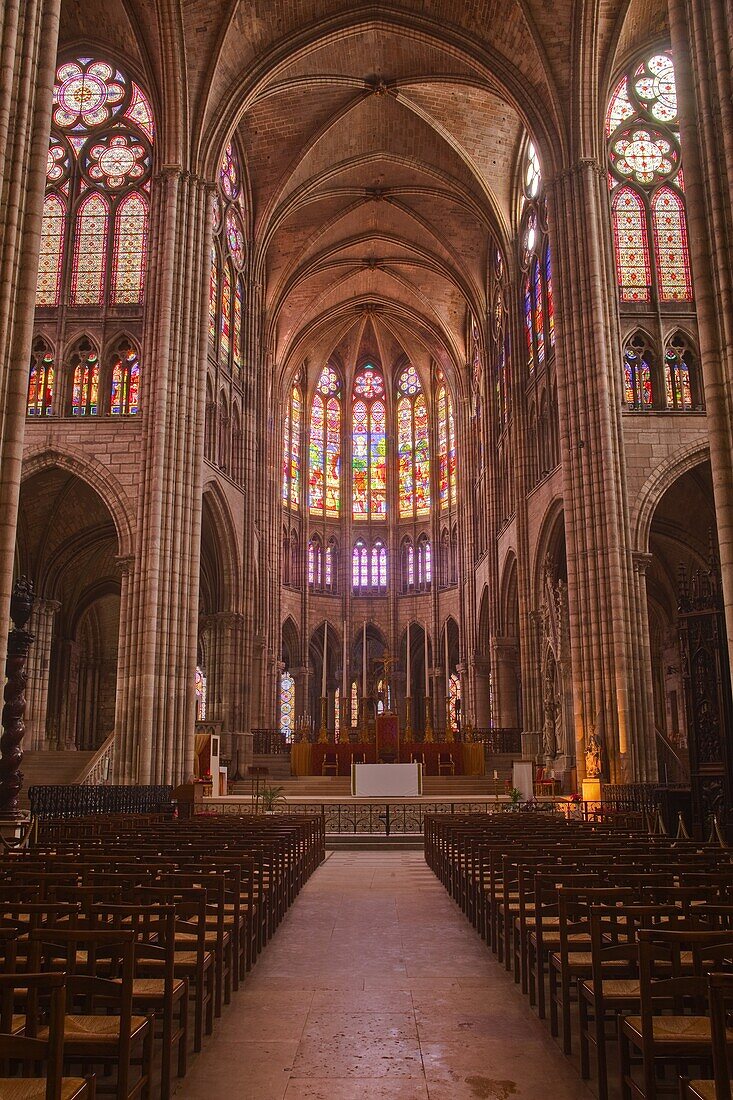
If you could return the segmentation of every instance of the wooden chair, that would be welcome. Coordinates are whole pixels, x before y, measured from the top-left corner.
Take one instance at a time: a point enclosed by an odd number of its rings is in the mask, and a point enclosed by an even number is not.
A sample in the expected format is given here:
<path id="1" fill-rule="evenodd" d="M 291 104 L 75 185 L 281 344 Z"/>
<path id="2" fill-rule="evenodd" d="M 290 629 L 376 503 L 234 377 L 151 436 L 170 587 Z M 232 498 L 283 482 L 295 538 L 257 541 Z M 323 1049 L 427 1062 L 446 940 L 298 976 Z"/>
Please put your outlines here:
<path id="1" fill-rule="evenodd" d="M 425 758 L 425 753 L 423 752 L 412 751 L 410 754 L 410 763 L 418 763 L 422 764 L 424 770 L 426 765 Z"/>
<path id="2" fill-rule="evenodd" d="M 712 1055 L 711 1021 L 704 1011 L 707 1006 L 709 987 L 705 971 L 713 964 L 727 963 L 733 955 L 733 935 L 722 932 L 663 931 L 644 929 L 639 932 L 640 1015 L 622 1017 L 619 1034 L 621 1090 L 623 1100 L 655 1100 L 662 1095 L 665 1087 L 660 1075 L 666 1066 L 680 1067 L 688 1062 L 710 1062 Z M 641 1056 L 643 1080 L 637 1081 L 632 1074 L 633 1055 Z M 733 1045 L 733 1029 L 726 1029 L 725 1045 Z M 680 1095 L 676 1079 L 673 1091 L 666 1095 Z"/>
<path id="3" fill-rule="evenodd" d="M 452 753 L 442 752 L 438 754 L 437 767 L 438 776 L 445 775 L 455 776 L 455 762 Z"/>
<path id="4" fill-rule="evenodd" d="M 684 1100 L 731 1100 L 730 1060 L 728 1055 L 727 1020 L 733 996 L 733 975 L 728 973 L 714 973 L 709 975 L 709 992 L 712 1040 L 712 1052 L 714 1080 L 695 1080 L 685 1082 Z"/>
<path id="5" fill-rule="evenodd" d="M 329 775 L 338 776 L 338 753 L 334 751 L 325 751 L 322 763 L 322 775 L 324 776 Z"/>
<path id="6" fill-rule="evenodd" d="M 67 1009 L 64 1026 L 63 1056 L 65 1065 L 70 1062 L 102 1066 L 107 1073 L 116 1066 L 117 1079 L 112 1091 L 117 1100 L 150 1100 L 153 1044 L 153 1016 L 133 1015 L 132 1007 L 135 935 L 133 931 L 76 927 L 72 929 L 38 929 L 31 933 L 31 958 L 34 971 L 50 968 L 66 972 L 66 997 Z M 135 1063 L 140 1065 L 140 1075 L 133 1082 L 131 1070 Z M 38 1038 L 48 1038 L 48 1032 L 40 1029 Z M 140 1049 L 139 1058 L 133 1061 L 134 1048 Z M 99 1080 L 96 1089 L 103 1091 Z"/>
<path id="7" fill-rule="evenodd" d="M 361 764 L 366 763 L 366 753 L 362 751 L 351 754 L 351 764 Z"/>
<path id="8" fill-rule="evenodd" d="M 0 974 L 0 1065 L 4 1070 L 18 1066 L 20 1076 L 0 1077 L 0 1097 L 16 1100 L 95 1100 L 95 1077 L 63 1077 L 66 975 L 58 973 Z M 24 1028 L 19 1031 L 13 1024 L 13 1011 L 16 994 L 22 995 L 26 1008 Z M 47 998 L 50 1003 L 50 1014 L 47 1027 L 39 1027 L 39 1008 Z M 37 1069 L 45 1063 L 45 1076 L 29 1076 L 30 1067 Z"/>

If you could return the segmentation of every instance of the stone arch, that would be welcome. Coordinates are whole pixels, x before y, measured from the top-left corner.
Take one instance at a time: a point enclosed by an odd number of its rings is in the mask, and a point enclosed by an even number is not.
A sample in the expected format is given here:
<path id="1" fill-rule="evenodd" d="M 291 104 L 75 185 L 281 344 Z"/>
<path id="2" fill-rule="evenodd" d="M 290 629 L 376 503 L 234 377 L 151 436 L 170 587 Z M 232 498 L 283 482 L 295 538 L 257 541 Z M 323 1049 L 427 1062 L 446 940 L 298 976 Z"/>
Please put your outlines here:
<path id="1" fill-rule="evenodd" d="M 134 553 L 134 530 L 133 509 L 122 486 L 113 474 L 94 458 L 86 454 L 82 457 L 69 452 L 48 448 L 24 456 L 21 485 L 39 472 L 57 467 L 74 475 L 89 485 L 103 500 L 114 522 L 119 543 L 119 553 L 122 558 Z"/>
<path id="2" fill-rule="evenodd" d="M 633 527 L 634 538 L 633 543 L 638 552 L 648 553 L 650 532 L 654 513 L 661 499 L 666 492 L 682 474 L 705 462 L 709 457 L 709 444 L 705 441 L 696 440 L 681 449 L 674 455 L 659 464 L 647 480 L 641 490 L 638 497 L 639 502 Z"/>
<path id="3" fill-rule="evenodd" d="M 240 609 L 241 591 L 238 563 L 240 554 L 236 532 L 230 509 L 225 496 L 217 482 L 211 481 L 206 485 L 202 499 L 202 574 L 205 560 L 209 561 L 211 579 L 216 578 L 216 586 L 211 593 L 216 595 L 217 611 L 234 611 Z"/>

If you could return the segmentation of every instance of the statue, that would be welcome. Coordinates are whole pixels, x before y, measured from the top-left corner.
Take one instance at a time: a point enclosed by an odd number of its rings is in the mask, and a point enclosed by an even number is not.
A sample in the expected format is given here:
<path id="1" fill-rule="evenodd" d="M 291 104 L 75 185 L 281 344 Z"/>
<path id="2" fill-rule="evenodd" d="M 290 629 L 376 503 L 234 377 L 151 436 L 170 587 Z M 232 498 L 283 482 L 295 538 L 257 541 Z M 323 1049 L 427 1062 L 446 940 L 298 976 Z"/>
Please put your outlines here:
<path id="1" fill-rule="evenodd" d="M 602 768 L 603 746 L 602 738 L 597 728 L 596 722 L 592 722 L 590 730 L 585 737 L 585 755 L 586 777 L 589 779 L 600 779 L 602 775 Z"/>
<path id="2" fill-rule="evenodd" d="M 557 755 L 556 720 L 556 712 L 554 686 L 550 677 L 546 676 L 545 680 L 544 695 L 543 752 L 546 757 L 553 758 Z"/>
<path id="3" fill-rule="evenodd" d="M 2 735 L 0 739 L 0 813 L 12 818 L 18 815 L 18 795 L 22 785 L 23 777 L 20 767 L 23 755 L 22 743 L 25 730 L 24 719 L 26 703 L 25 694 L 27 656 L 35 636 L 26 629 L 35 598 L 33 584 L 23 575 L 15 584 L 11 598 L 10 610 L 13 626 L 8 635 L 8 647 L 5 671 L 4 704 L 2 712 Z"/>

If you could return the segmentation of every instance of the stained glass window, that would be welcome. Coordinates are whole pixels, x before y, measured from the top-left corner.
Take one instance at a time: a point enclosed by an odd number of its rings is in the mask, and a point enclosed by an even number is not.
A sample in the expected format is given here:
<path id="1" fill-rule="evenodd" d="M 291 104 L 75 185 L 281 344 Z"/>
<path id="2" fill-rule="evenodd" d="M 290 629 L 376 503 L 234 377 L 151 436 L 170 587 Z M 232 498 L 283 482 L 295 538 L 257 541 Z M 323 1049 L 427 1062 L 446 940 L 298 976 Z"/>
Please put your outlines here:
<path id="1" fill-rule="evenodd" d="M 76 357 L 76 364 L 73 375 L 71 410 L 74 416 L 94 416 L 98 414 L 99 382 L 99 362 L 96 353 L 92 350 L 81 351 Z"/>
<path id="2" fill-rule="evenodd" d="M 554 304 L 551 264 L 551 255 L 549 245 L 545 253 L 545 275 L 547 302 L 547 328 L 550 348 L 554 348 L 555 344 L 555 327 Z"/>
<path id="3" fill-rule="evenodd" d="M 533 291 L 534 325 L 538 367 L 542 367 L 545 357 L 545 341 L 543 296 L 542 277 L 539 261 L 536 257 L 533 263 Z"/>
<path id="4" fill-rule="evenodd" d="M 455 427 L 451 394 L 440 376 L 437 395 L 439 488 L 441 508 L 445 509 L 456 502 L 457 461 L 456 454 Z"/>
<path id="5" fill-rule="evenodd" d="M 27 401 L 27 416 L 45 417 L 54 415 L 54 358 L 52 352 L 40 341 L 34 348 L 31 363 Z"/>
<path id="6" fill-rule="evenodd" d="M 410 366 L 402 372 L 398 380 L 397 427 L 399 510 L 401 518 L 429 515 L 430 507 L 430 481 L 429 430 L 427 406 L 419 379 L 414 367 Z"/>
<path id="7" fill-rule="evenodd" d="M 655 255 L 659 278 L 659 296 L 661 301 L 687 301 L 692 299 L 692 286 L 687 237 L 686 215 L 682 198 L 669 187 L 661 187 L 652 198 L 652 220 L 655 248 Z"/>
<path id="8" fill-rule="evenodd" d="M 417 585 L 420 590 L 425 590 L 431 585 L 432 577 L 432 566 L 430 541 L 426 535 L 421 535 L 418 540 L 417 549 Z"/>
<path id="9" fill-rule="evenodd" d="M 302 400 L 300 387 L 296 383 L 291 389 L 285 420 L 283 438 L 282 495 L 283 503 L 297 509 L 300 503 L 300 472 L 301 452 L 300 447 L 301 431 Z"/>
<path id="10" fill-rule="evenodd" d="M 535 365 L 533 342 L 532 298 L 530 288 L 529 277 L 525 276 L 523 283 L 523 295 L 524 325 L 527 356 L 527 368 L 530 375 L 533 373 Z"/>
<path id="11" fill-rule="evenodd" d="M 622 302 L 650 301 L 655 288 L 660 305 L 670 301 L 692 301 L 693 293 L 688 247 L 675 76 L 672 55 L 667 52 L 654 54 L 631 67 L 616 86 L 607 113 L 607 128 L 614 237 L 618 283 Z M 650 224 L 654 241 L 653 255 L 649 240 Z"/>
<path id="12" fill-rule="evenodd" d="M 98 193 L 92 192 L 82 202 L 77 213 L 70 299 L 72 305 L 102 305 L 105 272 L 107 231 L 108 233 L 109 210 L 107 202 Z"/>
<path id="13" fill-rule="evenodd" d="M 645 208 L 641 197 L 629 187 L 623 187 L 614 194 L 612 205 L 612 213 L 618 283 L 622 302 L 649 301 L 651 294 L 651 276 Z"/>
<path id="14" fill-rule="evenodd" d="M 352 406 L 352 511 L 354 520 L 383 518 L 387 515 L 386 412 L 384 397 L 384 383 L 381 373 L 373 367 L 368 366 L 357 374 L 354 383 L 354 400 Z"/>
<path id="15" fill-rule="evenodd" d="M 309 506 L 311 513 L 335 517 L 339 515 L 340 503 L 341 425 L 340 382 L 336 373 L 332 368 L 325 366 L 319 378 L 311 409 L 309 464 Z"/>
<path id="16" fill-rule="evenodd" d="M 148 244 L 149 200 L 154 130 L 152 111 L 143 90 L 107 60 L 84 57 L 62 63 L 58 66 L 53 95 L 52 130 L 47 163 L 47 181 L 36 304 L 48 307 L 62 304 L 61 276 L 64 268 L 64 249 L 70 244 L 72 252 L 68 299 L 70 306 L 100 307 L 107 300 L 113 305 L 138 305 L 143 298 Z M 76 210 L 72 225 L 69 212 Z"/>
<path id="17" fill-rule="evenodd" d="M 239 178 L 239 170 L 236 156 L 231 140 L 225 148 L 220 166 L 219 177 L 221 188 L 228 200 L 234 199 L 238 196 L 240 187 Z"/>
<path id="18" fill-rule="evenodd" d="M 337 589 L 337 545 L 335 540 L 332 536 L 329 540 L 325 550 L 324 571 L 324 580 L 326 592 L 335 592 Z"/>
<path id="19" fill-rule="evenodd" d="M 653 407 L 653 397 L 652 376 L 649 352 L 644 337 L 640 334 L 636 334 L 627 343 L 624 350 L 624 389 L 625 403 L 630 409 L 641 410 Z"/>
<path id="20" fill-rule="evenodd" d="M 415 582 L 415 556 L 414 547 L 411 539 L 407 539 L 403 544 L 403 582 L 405 589 L 413 589 Z"/>
<path id="21" fill-rule="evenodd" d="M 136 415 L 139 408 L 139 387 L 140 377 L 139 360 L 136 350 L 129 345 L 124 345 L 113 360 L 110 411 L 111 415 Z"/>
<path id="22" fill-rule="evenodd" d="M 351 685 L 350 702 L 350 708 L 351 726 L 353 730 L 358 727 L 359 706 L 359 702 L 357 681 L 353 680 Z"/>
<path id="23" fill-rule="evenodd" d="M 665 399 L 667 408 L 684 410 L 693 408 L 690 362 L 692 357 L 684 339 L 680 334 L 676 334 L 668 343 L 665 352 Z"/>
<path id="24" fill-rule="evenodd" d="M 369 582 L 368 555 L 367 547 L 363 540 L 358 540 L 354 545 L 352 556 L 352 586 L 355 591 L 367 590 Z"/>
<path id="25" fill-rule="evenodd" d="M 36 301 L 39 306 L 59 306 L 60 292 L 64 245 L 66 212 L 65 203 L 56 193 L 50 192 L 44 201 Z"/>
<path id="26" fill-rule="evenodd" d="M 530 141 L 527 148 L 526 159 L 524 182 L 524 187 L 526 196 L 531 199 L 536 198 L 539 192 L 541 179 L 541 173 L 539 161 L 533 142 Z"/>
<path id="27" fill-rule="evenodd" d="M 454 733 L 458 732 L 459 728 L 460 708 L 460 678 L 456 673 L 452 673 L 449 680 L 448 703 L 448 719 L 450 726 Z"/>
<path id="28" fill-rule="evenodd" d="M 371 583 L 372 588 L 382 591 L 386 591 L 387 583 L 387 550 L 384 544 L 381 540 L 377 540 L 372 547 L 372 560 Z"/>
<path id="29" fill-rule="evenodd" d="M 242 319 L 243 297 L 242 283 L 241 278 L 237 278 L 236 282 L 232 328 L 233 352 L 233 363 L 236 370 L 241 372 L 242 364 Z"/>
<path id="30" fill-rule="evenodd" d="M 310 587 L 318 589 L 322 588 L 322 545 L 319 536 L 315 536 L 309 541 L 308 548 L 308 582 Z"/>
<path id="31" fill-rule="evenodd" d="M 280 678 L 280 730 L 284 735 L 287 742 L 292 740 L 294 725 L 295 693 L 295 680 L 288 671 L 284 671 Z"/>
<path id="32" fill-rule="evenodd" d="M 225 265 L 222 278 L 221 308 L 220 317 L 220 341 L 219 348 L 220 360 L 224 365 L 228 365 L 231 348 L 232 288 L 230 271 L 228 265 Z"/>
<path id="33" fill-rule="evenodd" d="M 216 251 L 212 245 L 209 291 L 209 335 L 210 347 L 212 351 L 215 350 L 218 325 L 219 310 L 218 299 L 218 267 Z"/>
<path id="34" fill-rule="evenodd" d="M 207 704 L 207 684 L 206 677 L 203 670 L 200 666 L 196 666 L 195 677 L 196 721 L 203 721 L 206 719 Z"/>
<path id="35" fill-rule="evenodd" d="M 147 233 L 148 217 L 147 202 L 143 196 L 135 192 L 126 197 L 119 205 L 116 216 L 113 249 L 113 264 L 111 300 L 113 304 L 136 304 L 142 300 L 145 269 L 145 259 L 147 252 Z"/>

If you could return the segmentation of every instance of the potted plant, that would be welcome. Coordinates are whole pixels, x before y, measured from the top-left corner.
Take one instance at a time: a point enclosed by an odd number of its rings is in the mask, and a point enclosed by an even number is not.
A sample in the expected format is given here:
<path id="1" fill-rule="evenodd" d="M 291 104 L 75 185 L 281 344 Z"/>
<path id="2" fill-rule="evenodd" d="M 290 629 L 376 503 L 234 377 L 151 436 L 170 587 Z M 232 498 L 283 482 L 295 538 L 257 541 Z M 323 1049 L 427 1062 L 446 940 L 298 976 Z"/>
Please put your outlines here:
<path id="1" fill-rule="evenodd" d="M 285 802 L 285 798 L 283 792 L 284 788 L 281 786 L 264 786 L 260 791 L 259 796 L 263 813 L 272 813 L 277 806 Z"/>
<path id="2" fill-rule="evenodd" d="M 509 793 L 510 802 L 513 807 L 517 807 L 522 799 L 522 795 L 520 790 L 516 787 L 512 787 Z"/>

